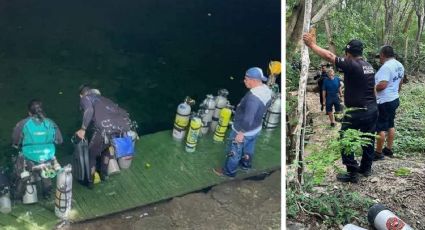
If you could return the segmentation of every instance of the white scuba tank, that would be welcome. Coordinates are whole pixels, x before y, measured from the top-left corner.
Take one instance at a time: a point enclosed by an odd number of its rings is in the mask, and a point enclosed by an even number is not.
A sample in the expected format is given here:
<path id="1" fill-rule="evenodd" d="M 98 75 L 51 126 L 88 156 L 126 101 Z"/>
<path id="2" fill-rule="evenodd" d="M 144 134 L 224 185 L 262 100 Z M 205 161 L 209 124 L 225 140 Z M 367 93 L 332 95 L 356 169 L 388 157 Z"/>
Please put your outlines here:
<path id="1" fill-rule="evenodd" d="M 395 229 L 400 230 L 413 230 L 413 228 L 411 227 L 392 212 L 386 207 L 384 205 L 380 204 L 375 204 L 369 209 L 368 214 L 368 222 L 378 230 L 391 230 Z"/>
<path id="2" fill-rule="evenodd" d="M 23 171 L 21 174 L 21 178 L 29 178 L 27 179 L 26 179 L 25 192 L 23 198 L 23 203 L 26 204 L 32 204 L 38 202 L 37 191 L 37 189 L 34 176 L 30 175 L 31 174 L 27 171 Z"/>
<path id="3" fill-rule="evenodd" d="M 109 158 L 105 158 L 105 162 L 103 163 L 107 164 L 106 163 L 108 164 L 107 171 L 108 175 L 112 175 L 120 173 L 120 168 L 117 161 L 115 156 L 116 156 L 114 147 L 113 146 L 109 146 L 110 157 Z M 108 159 L 108 162 L 106 162 L 107 161 Z"/>
<path id="4" fill-rule="evenodd" d="M 63 220 L 68 220 L 70 211 L 71 211 L 72 195 L 72 165 L 68 164 L 60 170 L 59 171 L 57 175 L 56 189 L 55 200 L 55 215 L 59 218 Z"/>
<path id="5" fill-rule="evenodd" d="M 212 132 L 215 132 L 216 128 L 217 125 L 219 120 L 220 114 L 221 109 L 225 107 L 229 104 L 227 97 L 229 93 L 228 90 L 224 89 L 220 89 L 218 92 L 218 96 L 215 99 L 215 108 L 212 119 L 211 125 L 210 127 Z"/>
<path id="6" fill-rule="evenodd" d="M 4 173 L 0 171 L 0 212 L 6 214 L 11 212 L 11 207 L 10 192 L 10 188 L 9 181 Z"/>
<path id="7" fill-rule="evenodd" d="M 267 111 L 265 116 L 264 119 L 263 127 L 267 130 L 270 131 L 274 130 L 278 126 L 280 122 L 281 110 L 281 100 L 280 93 L 277 93 L 272 99 L 271 104 Z"/>
<path id="8" fill-rule="evenodd" d="M 195 101 L 188 97 L 186 97 L 185 101 L 178 106 L 174 124 L 173 133 L 172 131 L 173 138 L 177 140 L 181 140 L 185 137 L 186 131 L 186 129 L 189 123 L 189 118 L 191 111 L 191 105 L 193 105 Z"/>
<path id="9" fill-rule="evenodd" d="M 341 229 L 344 230 L 368 230 L 366 229 L 352 224 L 348 224 L 346 225 Z"/>
<path id="10" fill-rule="evenodd" d="M 6 214 L 11 212 L 11 204 L 9 188 L 5 188 L 4 187 L 3 191 L 0 191 L 0 212 Z M 7 189 L 7 191 L 5 190 Z"/>
<path id="11" fill-rule="evenodd" d="M 208 133 L 210 125 L 211 125 L 212 119 L 215 109 L 216 103 L 214 98 L 213 95 L 209 94 L 208 94 L 202 103 L 201 102 L 200 108 L 202 108 L 202 111 L 200 116 L 203 124 L 201 129 L 201 133 L 204 135 Z"/>

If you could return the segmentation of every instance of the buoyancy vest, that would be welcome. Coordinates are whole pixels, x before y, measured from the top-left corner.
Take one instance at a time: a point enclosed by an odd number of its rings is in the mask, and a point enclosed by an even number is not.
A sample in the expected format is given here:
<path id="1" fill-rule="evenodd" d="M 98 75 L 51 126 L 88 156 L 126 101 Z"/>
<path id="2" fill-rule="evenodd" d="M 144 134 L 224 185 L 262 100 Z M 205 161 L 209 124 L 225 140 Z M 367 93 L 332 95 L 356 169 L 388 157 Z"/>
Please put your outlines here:
<path id="1" fill-rule="evenodd" d="M 55 133 L 56 131 L 53 122 L 48 119 L 43 119 L 43 121 L 38 121 L 34 118 L 30 118 L 23 126 L 23 131 L 22 152 L 25 158 L 35 162 L 40 163 L 53 159 L 55 152 L 55 147 L 54 143 L 55 137 Z"/>

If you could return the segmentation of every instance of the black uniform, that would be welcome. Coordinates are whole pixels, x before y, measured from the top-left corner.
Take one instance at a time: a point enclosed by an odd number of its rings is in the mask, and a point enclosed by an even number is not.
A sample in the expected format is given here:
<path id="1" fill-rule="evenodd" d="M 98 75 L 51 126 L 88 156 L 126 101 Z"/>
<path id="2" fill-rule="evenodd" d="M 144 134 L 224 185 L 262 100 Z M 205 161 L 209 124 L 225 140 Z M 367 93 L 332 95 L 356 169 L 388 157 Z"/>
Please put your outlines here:
<path id="1" fill-rule="evenodd" d="M 355 109 L 354 111 L 348 112 L 348 116 L 345 116 L 342 125 L 341 130 L 354 129 L 364 132 L 374 134 L 378 115 L 377 105 L 374 91 L 375 81 L 374 76 L 375 72 L 372 65 L 362 59 L 348 59 L 340 57 L 336 57 L 335 62 L 336 67 L 340 68 L 344 73 L 345 91 L 344 96 L 345 104 L 348 109 Z M 371 138 L 370 145 L 363 147 L 363 152 L 360 167 L 354 157 L 354 152 L 342 153 L 343 164 L 345 164 L 348 172 L 353 172 L 370 170 L 372 165 L 372 161 L 374 157 L 374 138 Z"/>
<path id="2" fill-rule="evenodd" d="M 89 144 L 89 153 L 90 157 L 89 162 L 90 168 L 93 169 L 96 165 L 96 157 L 101 156 L 101 172 L 105 174 L 107 172 L 107 168 L 109 161 L 109 151 L 107 151 L 111 138 L 115 135 L 120 135 L 130 130 L 131 128 L 131 121 L 127 112 L 109 99 L 97 94 L 93 91 L 90 91 L 87 95 L 83 96 L 80 101 L 80 106 L 84 113 L 83 117 L 82 128 L 87 129 L 91 123 L 93 126 L 93 134 Z"/>

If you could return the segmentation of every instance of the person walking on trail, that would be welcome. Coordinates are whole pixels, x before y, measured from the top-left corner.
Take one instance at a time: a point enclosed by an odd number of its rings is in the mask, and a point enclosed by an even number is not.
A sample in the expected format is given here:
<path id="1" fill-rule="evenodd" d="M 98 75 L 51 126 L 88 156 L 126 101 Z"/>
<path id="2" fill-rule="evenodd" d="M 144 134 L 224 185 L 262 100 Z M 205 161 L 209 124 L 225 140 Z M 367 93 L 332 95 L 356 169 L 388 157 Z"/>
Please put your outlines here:
<path id="1" fill-rule="evenodd" d="M 323 111 L 325 105 L 324 100 L 324 98 L 322 94 L 323 86 L 323 84 L 324 80 L 328 78 L 327 71 L 327 65 L 322 64 L 321 67 L 321 72 L 317 74 L 314 78 L 314 80 L 317 80 L 317 82 L 319 90 L 319 98 L 321 107 L 321 111 Z"/>
<path id="2" fill-rule="evenodd" d="M 379 160 L 384 159 L 384 155 L 391 157 L 393 156 L 392 148 L 395 134 L 394 121 L 397 109 L 400 103 L 399 100 L 399 93 L 401 89 L 402 81 L 404 74 L 404 68 L 402 64 L 394 58 L 395 54 L 393 48 L 389 45 L 381 47 L 379 54 L 380 63 L 383 64 L 375 75 L 376 91 L 379 114 L 376 128 L 379 136 L 376 147 L 375 160 Z M 387 144 L 385 148 L 383 147 L 386 139 Z"/>
<path id="3" fill-rule="evenodd" d="M 83 112 L 83 116 L 81 128 L 75 134 L 81 139 L 85 139 L 86 130 L 92 125 L 93 131 L 89 145 L 89 166 L 91 174 L 88 179 L 87 184 L 89 188 L 93 187 L 94 178 L 96 167 L 96 159 L 99 155 L 101 158 L 101 164 L 100 175 L 102 180 L 107 179 L 107 171 L 109 160 L 112 156 L 108 149 L 113 138 L 124 134 L 131 130 L 132 123 L 127 112 L 109 99 L 100 95 L 100 93 L 97 89 L 93 89 L 86 85 L 80 86 L 80 107 Z"/>
<path id="4" fill-rule="evenodd" d="M 315 53 L 326 60 L 332 63 L 344 73 L 345 92 L 344 95 L 345 106 L 347 107 L 347 114 L 343 119 L 341 130 L 341 136 L 348 129 L 353 129 L 372 134 L 376 133 L 376 124 L 378 112 L 375 94 L 375 89 L 374 70 L 371 64 L 362 59 L 363 49 L 363 43 L 358 40 L 352 40 L 345 46 L 345 57 L 338 57 L 331 52 L 318 46 L 314 35 L 308 32 L 302 36 L 305 44 Z M 358 172 L 368 177 L 371 173 L 371 168 L 374 157 L 374 138 L 371 137 L 368 145 L 362 147 L 362 157 L 359 165 L 354 156 L 354 152 L 346 152 L 342 151 L 342 160 L 347 169 L 347 173 L 337 175 L 337 180 L 343 182 L 348 182 L 357 183 L 359 179 Z"/>
<path id="5" fill-rule="evenodd" d="M 254 67 L 247 70 L 244 80 L 244 84 L 249 90 L 241 100 L 236 109 L 231 131 L 228 139 L 229 141 L 226 150 L 227 157 L 223 168 L 216 168 L 212 170 L 219 176 L 227 175 L 226 176 L 232 177 L 236 176 L 236 173 L 239 166 L 242 166 L 242 169 L 251 169 L 256 140 L 262 128 L 262 119 L 267 109 L 271 102 L 271 97 L 272 93 L 268 86 L 261 82 L 267 80 L 261 69 L 257 67 Z"/>
<path id="6" fill-rule="evenodd" d="M 324 99 L 324 103 L 326 107 L 326 112 L 329 116 L 330 122 L 331 127 L 335 127 L 335 119 L 333 111 L 333 107 L 334 108 L 336 113 L 342 112 L 341 111 L 340 97 L 342 97 L 342 86 L 341 81 L 339 77 L 334 75 L 334 70 L 330 68 L 327 72 L 328 78 L 324 79 L 322 92 L 322 96 Z"/>
<path id="7" fill-rule="evenodd" d="M 55 145 L 62 144 L 63 140 L 61 132 L 55 122 L 46 117 L 41 101 L 33 98 L 28 105 L 28 117 L 18 122 L 13 130 L 12 137 L 12 146 L 19 149 L 19 154 L 16 160 L 13 174 L 16 188 L 15 194 L 15 198 L 23 197 L 25 189 L 24 187 L 26 182 L 21 179 L 21 174 L 24 170 L 31 172 L 33 167 L 34 166 L 51 161 L 54 169 L 59 170 L 60 166 L 55 156 L 56 150 Z M 43 197 L 49 197 L 52 189 L 52 183 L 50 178 L 45 178 L 40 175 L 42 182 L 42 191 Z"/>

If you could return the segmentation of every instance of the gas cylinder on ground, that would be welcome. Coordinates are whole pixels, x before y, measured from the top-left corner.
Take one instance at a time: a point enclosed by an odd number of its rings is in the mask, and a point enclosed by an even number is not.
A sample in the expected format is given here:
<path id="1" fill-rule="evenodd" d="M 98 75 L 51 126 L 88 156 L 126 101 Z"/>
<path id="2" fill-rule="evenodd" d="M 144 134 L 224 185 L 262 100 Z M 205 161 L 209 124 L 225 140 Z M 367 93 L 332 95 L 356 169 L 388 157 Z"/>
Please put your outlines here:
<path id="1" fill-rule="evenodd" d="M 375 204 L 369 209 L 368 214 L 368 220 L 370 224 L 374 226 L 377 230 L 413 230 L 413 228 L 411 227 L 402 220 L 382 204 Z"/>
<path id="2" fill-rule="evenodd" d="M 366 229 L 352 224 L 348 224 L 346 225 L 341 229 L 344 230 L 368 230 Z"/>
<path id="3" fill-rule="evenodd" d="M 185 148 L 186 152 L 194 152 L 196 149 L 197 142 L 200 135 L 200 130 L 202 126 L 202 122 L 200 118 L 197 116 L 193 116 L 190 122 L 190 125 L 186 141 L 186 145 Z"/>
<path id="4" fill-rule="evenodd" d="M 29 173 L 28 171 L 25 171 L 21 173 L 21 179 L 25 180 L 26 181 L 25 192 L 23 198 L 23 203 L 26 204 L 32 204 L 38 202 L 37 190 L 36 183 L 34 176 Z M 25 178 L 27 179 L 22 179 Z"/>
<path id="5" fill-rule="evenodd" d="M 221 109 L 226 107 L 229 103 L 227 97 L 229 93 L 228 90 L 224 89 L 220 89 L 218 92 L 218 96 L 215 99 L 215 108 L 212 119 L 211 125 L 210 127 L 212 132 L 215 132 L 219 119 Z"/>
<path id="6" fill-rule="evenodd" d="M 178 140 L 182 140 L 185 136 L 186 132 L 186 129 L 189 123 L 189 118 L 191 111 L 191 107 L 195 102 L 194 100 L 189 97 L 186 97 L 183 103 L 179 104 L 177 108 L 177 112 L 175 118 L 174 126 L 172 134 L 174 139 Z"/>
<path id="7" fill-rule="evenodd" d="M 0 212 L 6 214 L 11 212 L 11 208 L 10 191 L 10 186 L 9 181 L 7 177 L 4 172 L 0 171 Z"/>
<path id="8" fill-rule="evenodd" d="M 268 109 L 264 118 L 263 127 L 267 130 L 271 131 L 275 129 L 279 125 L 280 121 L 281 109 L 281 102 L 280 93 L 277 93 L 272 99 L 271 104 Z"/>
<path id="9" fill-rule="evenodd" d="M 110 155 L 109 158 L 105 158 L 105 164 L 108 164 L 107 171 L 108 175 L 112 175 L 120 173 L 120 168 L 116 159 L 115 150 L 113 146 L 109 146 L 109 151 Z"/>
<path id="10" fill-rule="evenodd" d="M 69 164 L 64 167 L 60 169 L 57 175 L 56 189 L 55 200 L 55 215 L 63 220 L 68 220 L 70 211 L 71 211 L 72 191 L 72 166 Z"/>
<path id="11" fill-rule="evenodd" d="M 214 141 L 220 142 L 224 141 L 225 134 L 229 125 L 230 120 L 232 112 L 230 108 L 223 108 L 222 110 L 221 108 L 219 122 L 214 133 L 214 138 L 213 136 Z"/>
<path id="12" fill-rule="evenodd" d="M 201 102 L 200 108 L 202 109 L 202 113 L 200 113 L 200 116 L 203 124 L 201 129 L 201 133 L 204 135 L 208 133 L 212 120 L 213 115 L 215 110 L 216 104 L 215 100 L 213 96 L 214 95 L 209 94 L 209 96 L 208 94 L 202 103 Z"/>

